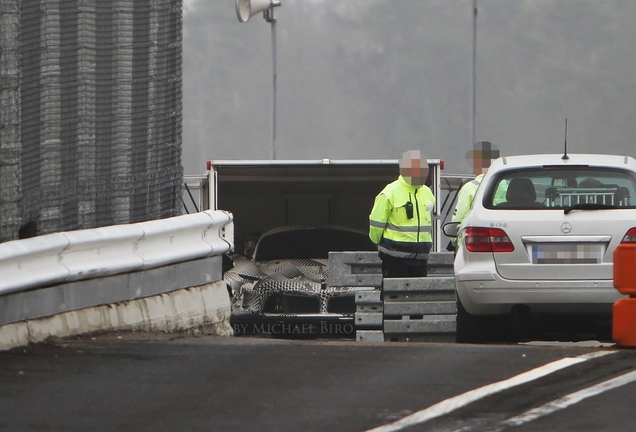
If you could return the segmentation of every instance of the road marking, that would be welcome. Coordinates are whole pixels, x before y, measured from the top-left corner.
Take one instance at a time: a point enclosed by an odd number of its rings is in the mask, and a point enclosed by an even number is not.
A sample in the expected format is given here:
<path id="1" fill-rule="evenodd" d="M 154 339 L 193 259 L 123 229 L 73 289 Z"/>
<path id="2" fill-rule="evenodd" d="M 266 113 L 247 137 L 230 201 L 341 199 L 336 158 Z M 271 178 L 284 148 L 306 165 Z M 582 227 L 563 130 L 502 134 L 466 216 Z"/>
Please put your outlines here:
<path id="1" fill-rule="evenodd" d="M 394 422 L 371 429 L 365 432 L 392 432 L 399 431 L 449 413 L 473 402 L 499 392 L 537 379 L 573 365 L 595 358 L 614 353 L 615 351 L 599 351 L 575 357 L 567 357 L 542 366 L 505 380 L 490 384 L 467 392 L 440 402 L 425 409 L 416 412 Z"/>
<path id="2" fill-rule="evenodd" d="M 499 424 L 497 428 L 491 431 L 498 432 L 508 427 L 521 425 L 560 410 L 564 409 L 585 399 L 627 384 L 636 381 L 636 370 L 630 372 L 563 397 L 559 398 L 540 407 L 530 410 L 525 413 L 507 420 Z"/>

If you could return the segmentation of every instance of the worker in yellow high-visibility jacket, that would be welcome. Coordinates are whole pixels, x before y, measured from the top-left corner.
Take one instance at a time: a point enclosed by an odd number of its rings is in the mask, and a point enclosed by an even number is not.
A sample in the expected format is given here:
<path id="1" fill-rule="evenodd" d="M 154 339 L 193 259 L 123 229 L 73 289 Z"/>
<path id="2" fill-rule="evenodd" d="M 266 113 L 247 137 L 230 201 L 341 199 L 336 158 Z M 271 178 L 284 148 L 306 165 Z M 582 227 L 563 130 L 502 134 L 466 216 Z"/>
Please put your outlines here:
<path id="1" fill-rule="evenodd" d="M 492 162 L 500 156 L 500 152 L 497 147 L 486 141 L 476 142 L 473 149 L 467 153 L 466 158 L 473 167 L 473 172 L 476 177 L 463 185 L 458 194 L 457 199 L 457 203 L 451 221 L 462 223 L 468 214 L 472 207 L 473 200 L 481 181 Z M 507 183 L 496 192 L 494 203 L 496 203 L 506 199 L 500 199 L 501 194 L 505 197 Z M 446 250 L 453 250 L 457 244 L 457 240 L 451 240 Z"/>
<path id="2" fill-rule="evenodd" d="M 485 174 L 479 174 L 478 176 L 464 184 L 460 190 L 457 197 L 457 202 L 451 221 L 454 222 L 463 222 L 463 221 L 470 210 L 477 190 Z"/>
<path id="3" fill-rule="evenodd" d="M 432 213 L 435 202 L 435 198 L 430 188 L 424 184 L 429 174 L 428 160 L 421 158 L 420 150 L 412 150 L 404 153 L 400 162 L 400 175 L 397 180 L 389 184 L 377 195 L 370 216 L 370 226 L 369 237 L 378 247 L 378 252 L 382 262 L 383 277 L 418 277 L 427 275 L 427 262 L 432 245 Z"/>

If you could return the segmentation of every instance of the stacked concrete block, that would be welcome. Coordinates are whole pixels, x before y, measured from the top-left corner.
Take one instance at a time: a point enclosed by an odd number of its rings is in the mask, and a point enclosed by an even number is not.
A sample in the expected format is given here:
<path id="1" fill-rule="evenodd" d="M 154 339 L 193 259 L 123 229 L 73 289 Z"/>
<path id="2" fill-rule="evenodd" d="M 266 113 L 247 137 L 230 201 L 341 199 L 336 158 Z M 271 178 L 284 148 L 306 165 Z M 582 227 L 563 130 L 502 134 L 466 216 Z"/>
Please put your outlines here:
<path id="1" fill-rule="evenodd" d="M 384 299 L 383 326 L 385 341 L 454 341 L 456 326 L 456 306 L 455 283 L 453 276 L 431 276 L 424 278 L 405 278 L 385 279 L 383 290 Z"/>
<path id="2" fill-rule="evenodd" d="M 376 288 L 371 287 L 364 289 L 357 290 L 355 299 L 356 309 L 355 318 L 356 340 L 371 342 L 384 341 L 383 328 L 383 304 L 381 298 L 381 291 Z"/>
<path id="3" fill-rule="evenodd" d="M 337 286 L 374 287 L 380 288 L 382 285 L 381 261 L 377 252 L 365 251 L 351 252 L 330 252 L 328 265 L 329 279 L 329 286 Z"/>
<path id="4" fill-rule="evenodd" d="M 360 287 L 356 294 L 356 340 L 361 341 L 454 341 L 456 326 L 456 303 L 455 284 L 453 266 L 454 254 L 446 252 L 432 253 L 428 261 L 428 278 L 408 278 L 382 279 L 381 262 L 376 252 L 331 252 L 329 256 L 329 284 L 333 286 L 349 286 Z"/>
<path id="5" fill-rule="evenodd" d="M 356 340 L 361 341 L 384 341 L 382 323 L 383 319 L 381 293 L 380 289 L 382 284 L 381 263 L 377 252 L 361 251 L 355 252 L 330 252 L 328 264 L 329 286 L 349 287 L 358 287 L 355 300 L 356 306 L 355 320 Z"/>

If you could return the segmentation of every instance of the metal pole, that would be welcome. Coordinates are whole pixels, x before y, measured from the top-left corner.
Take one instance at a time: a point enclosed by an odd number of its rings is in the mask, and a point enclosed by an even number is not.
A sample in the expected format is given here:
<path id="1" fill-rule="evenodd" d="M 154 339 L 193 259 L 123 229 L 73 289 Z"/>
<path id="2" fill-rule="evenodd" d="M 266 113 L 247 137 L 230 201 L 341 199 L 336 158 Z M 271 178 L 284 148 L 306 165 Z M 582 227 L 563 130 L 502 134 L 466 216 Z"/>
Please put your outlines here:
<path id="1" fill-rule="evenodd" d="M 270 17 L 269 21 L 271 24 L 272 57 L 273 73 L 273 86 L 272 109 L 272 160 L 276 160 L 276 100 L 277 78 L 276 55 L 276 21 L 274 17 L 274 9 L 270 7 Z"/>
<path id="2" fill-rule="evenodd" d="M 471 147 L 477 142 L 476 139 L 476 63 L 477 41 L 477 0 L 473 0 L 473 39 L 472 66 L 472 124 Z"/>

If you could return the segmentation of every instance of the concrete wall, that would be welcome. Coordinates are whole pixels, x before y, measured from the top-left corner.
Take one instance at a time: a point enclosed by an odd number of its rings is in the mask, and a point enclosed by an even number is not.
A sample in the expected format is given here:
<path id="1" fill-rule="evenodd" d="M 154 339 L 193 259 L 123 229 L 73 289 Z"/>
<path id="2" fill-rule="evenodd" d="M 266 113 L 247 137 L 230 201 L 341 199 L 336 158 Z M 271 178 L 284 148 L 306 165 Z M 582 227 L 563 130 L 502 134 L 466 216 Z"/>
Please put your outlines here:
<path id="1" fill-rule="evenodd" d="M 51 336 L 60 337 L 104 331 L 137 331 L 170 332 L 191 329 L 201 332 L 219 335 L 231 335 L 229 294 L 222 278 L 222 256 L 215 256 L 136 272 L 94 279 L 79 281 L 0 296 L 0 349 L 6 349 L 31 343 L 40 342 Z"/>

